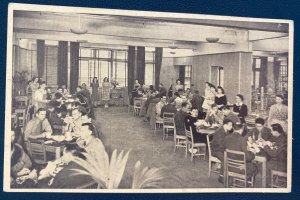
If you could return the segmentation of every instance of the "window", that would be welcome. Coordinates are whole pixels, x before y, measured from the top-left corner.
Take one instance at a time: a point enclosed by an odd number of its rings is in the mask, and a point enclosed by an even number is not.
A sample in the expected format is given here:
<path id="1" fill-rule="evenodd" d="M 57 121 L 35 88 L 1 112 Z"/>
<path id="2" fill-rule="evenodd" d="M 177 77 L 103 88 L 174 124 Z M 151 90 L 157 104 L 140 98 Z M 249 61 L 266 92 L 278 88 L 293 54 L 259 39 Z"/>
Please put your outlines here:
<path id="1" fill-rule="evenodd" d="M 80 48 L 80 59 L 79 57 L 80 65 L 79 84 L 85 83 L 89 85 L 93 78 L 97 77 L 100 83 L 102 82 L 105 77 L 108 77 L 110 81 L 116 81 L 120 87 L 126 87 L 127 83 L 127 50 L 118 50 L 102 49 Z"/>
<path id="2" fill-rule="evenodd" d="M 260 73 L 261 63 L 261 59 L 259 58 L 253 58 L 253 78 L 252 85 L 254 86 L 254 90 L 255 89 L 259 88 L 260 84 Z"/>
<path id="3" fill-rule="evenodd" d="M 285 90 L 287 90 L 288 86 L 288 68 L 286 64 L 282 64 L 284 65 L 280 65 L 279 78 L 279 90 L 282 91 L 284 87 Z"/>
<path id="4" fill-rule="evenodd" d="M 45 80 L 48 86 L 56 87 L 57 85 L 57 65 L 58 51 L 58 47 L 56 46 L 45 46 L 45 72 L 43 75 L 43 80 Z"/>
<path id="5" fill-rule="evenodd" d="M 192 70 L 192 66 L 188 65 L 190 66 L 185 66 L 185 72 L 184 83 L 184 87 L 185 89 L 190 88 L 191 88 L 191 80 Z"/>
<path id="6" fill-rule="evenodd" d="M 148 51 L 150 52 L 145 52 L 145 85 L 149 86 L 150 85 L 154 85 L 155 71 L 155 55 L 154 51 Z"/>

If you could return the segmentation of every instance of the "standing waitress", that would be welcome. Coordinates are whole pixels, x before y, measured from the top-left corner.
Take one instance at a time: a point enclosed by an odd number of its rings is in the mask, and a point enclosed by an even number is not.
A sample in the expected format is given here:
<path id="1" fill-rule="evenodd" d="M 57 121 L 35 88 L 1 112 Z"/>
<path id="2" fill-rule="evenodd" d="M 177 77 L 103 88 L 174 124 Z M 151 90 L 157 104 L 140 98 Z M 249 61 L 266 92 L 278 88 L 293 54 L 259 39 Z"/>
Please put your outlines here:
<path id="1" fill-rule="evenodd" d="M 108 108 L 108 104 L 110 99 L 110 90 L 111 84 L 110 86 L 109 80 L 106 76 L 103 80 L 102 87 L 102 99 L 105 103 L 105 108 Z"/>
<path id="2" fill-rule="evenodd" d="M 100 99 L 99 92 L 98 93 L 99 86 L 99 82 L 97 78 L 98 77 L 94 77 L 90 85 L 92 88 L 92 96 L 91 94 L 93 106 L 95 107 L 97 106 Z"/>

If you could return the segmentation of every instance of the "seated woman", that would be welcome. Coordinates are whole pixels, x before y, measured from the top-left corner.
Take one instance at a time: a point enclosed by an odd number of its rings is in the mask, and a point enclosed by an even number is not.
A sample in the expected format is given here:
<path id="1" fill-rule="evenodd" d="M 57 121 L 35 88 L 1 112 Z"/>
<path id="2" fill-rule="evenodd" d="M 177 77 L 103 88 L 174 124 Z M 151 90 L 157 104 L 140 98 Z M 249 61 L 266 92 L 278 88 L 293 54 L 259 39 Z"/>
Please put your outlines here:
<path id="1" fill-rule="evenodd" d="M 269 116 L 268 121 L 268 125 L 271 126 L 271 125 L 276 123 L 281 125 L 284 131 L 287 133 L 288 117 L 288 108 L 287 106 L 283 104 L 284 98 L 282 95 L 276 95 L 275 100 L 276 100 L 276 104 L 272 105 L 270 108 Z"/>
<path id="2" fill-rule="evenodd" d="M 17 144 L 15 141 L 15 132 L 11 130 L 11 183 L 11 187 L 14 188 L 29 188 L 34 187 L 37 177 L 36 170 L 31 170 L 32 168 L 32 163 L 29 157 L 24 151 L 21 145 Z"/>
<path id="3" fill-rule="evenodd" d="M 227 105 L 227 98 L 225 94 L 224 89 L 220 86 L 218 86 L 217 89 L 217 93 L 215 97 L 215 102 L 217 105 L 220 110 L 222 107 Z"/>
<path id="4" fill-rule="evenodd" d="M 217 124 L 222 124 L 224 119 L 223 113 L 219 110 L 217 105 L 216 104 L 212 104 L 211 107 L 212 107 L 208 112 L 205 119 L 206 122 L 212 124 L 210 125 Z"/>
<path id="5" fill-rule="evenodd" d="M 272 124 L 271 126 L 271 130 L 272 136 L 270 140 L 265 142 L 264 145 L 264 150 L 267 154 L 269 158 L 268 162 L 267 163 L 267 183 L 269 183 L 270 185 L 271 179 L 271 171 L 274 170 L 285 172 L 286 172 L 287 168 L 287 137 L 283 130 L 282 126 L 279 124 Z"/>
<path id="6" fill-rule="evenodd" d="M 244 97 L 240 94 L 236 95 L 236 102 L 233 107 L 233 112 L 238 115 L 238 116 L 240 119 L 241 123 L 246 123 L 245 120 L 245 118 L 248 114 L 248 110 L 247 105 L 245 105 L 243 101 L 244 101 Z"/>

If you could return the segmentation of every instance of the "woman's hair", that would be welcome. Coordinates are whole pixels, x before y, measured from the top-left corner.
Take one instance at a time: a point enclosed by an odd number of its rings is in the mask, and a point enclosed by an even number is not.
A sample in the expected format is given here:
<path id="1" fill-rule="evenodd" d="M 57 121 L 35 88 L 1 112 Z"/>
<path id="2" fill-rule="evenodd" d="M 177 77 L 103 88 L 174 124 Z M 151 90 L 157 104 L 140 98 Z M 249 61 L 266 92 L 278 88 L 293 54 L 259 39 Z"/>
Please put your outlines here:
<path id="1" fill-rule="evenodd" d="M 205 84 L 206 84 L 210 86 L 210 83 L 206 81 Z"/>
<path id="2" fill-rule="evenodd" d="M 74 157 L 80 158 L 84 160 L 87 158 L 83 155 L 84 149 L 80 148 L 76 143 L 70 143 L 65 145 L 65 150 L 66 152 L 70 152 Z"/>
<path id="3" fill-rule="evenodd" d="M 177 79 L 176 82 L 177 84 L 179 80 L 180 82 L 180 79 Z"/>
<path id="4" fill-rule="evenodd" d="M 103 80 L 103 82 L 108 82 L 109 81 L 108 77 L 105 77 Z"/>
<path id="5" fill-rule="evenodd" d="M 244 101 L 244 99 L 243 95 L 239 94 L 235 95 L 238 97 L 243 101 Z"/>
<path id="6" fill-rule="evenodd" d="M 284 99 L 283 95 L 279 94 L 278 94 L 274 97 L 278 97 L 282 99 L 283 101 Z"/>
<path id="7" fill-rule="evenodd" d="M 37 77 L 39 83 L 40 80 L 39 77 L 35 76 L 32 78 L 33 83 Z"/>
<path id="8" fill-rule="evenodd" d="M 80 86 L 78 86 L 76 87 L 82 89 L 82 87 Z"/>
<path id="9" fill-rule="evenodd" d="M 284 132 L 284 131 L 281 125 L 277 123 L 276 124 L 272 124 L 271 127 L 273 131 L 277 131 L 278 133 L 283 134 Z"/>
<path id="10" fill-rule="evenodd" d="M 211 105 L 211 108 L 218 107 L 217 104 L 216 105 L 215 103 Z"/>
<path id="11" fill-rule="evenodd" d="M 93 124 L 89 122 L 85 123 L 83 123 L 82 126 L 87 126 L 90 131 L 92 131 L 92 135 L 95 136 L 96 136 L 96 132 L 95 128 Z"/>
<path id="12" fill-rule="evenodd" d="M 224 89 L 220 86 L 218 86 L 217 89 L 220 89 L 222 92 L 223 95 L 225 93 Z"/>

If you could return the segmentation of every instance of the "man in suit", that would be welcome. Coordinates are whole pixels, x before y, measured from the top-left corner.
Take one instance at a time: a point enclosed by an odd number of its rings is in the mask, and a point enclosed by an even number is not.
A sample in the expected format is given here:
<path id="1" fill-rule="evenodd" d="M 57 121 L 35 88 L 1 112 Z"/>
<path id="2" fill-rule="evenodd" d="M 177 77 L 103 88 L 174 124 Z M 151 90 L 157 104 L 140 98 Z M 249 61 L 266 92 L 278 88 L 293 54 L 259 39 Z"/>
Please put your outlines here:
<path id="1" fill-rule="evenodd" d="M 222 181 L 223 179 L 223 166 L 224 160 L 225 142 L 225 137 L 231 132 L 233 124 L 230 120 L 226 119 L 223 122 L 223 126 L 222 126 L 218 129 L 216 131 L 213 135 L 213 139 L 211 143 L 211 152 L 213 156 L 218 158 L 221 162 L 221 167 L 220 176 L 219 180 Z"/>
<path id="2" fill-rule="evenodd" d="M 190 102 L 191 102 L 192 106 L 193 107 L 197 108 L 199 112 L 198 116 L 199 116 L 200 119 L 204 119 L 203 109 L 202 106 L 204 99 L 201 95 L 200 95 L 198 90 L 195 90 L 195 91 Z"/>
<path id="3" fill-rule="evenodd" d="M 224 119 L 228 119 L 232 121 L 233 123 L 234 124 L 239 123 L 241 122 L 238 116 L 232 112 L 228 106 L 223 106 L 222 109 L 222 111 L 224 115 Z"/>
<path id="4" fill-rule="evenodd" d="M 246 138 L 253 137 L 251 138 L 255 141 L 260 140 L 268 141 L 272 138 L 272 134 L 270 129 L 269 128 L 264 126 L 265 122 L 265 120 L 261 118 L 257 118 L 255 121 L 255 128 L 249 130 L 248 135 L 247 133 Z"/>
<path id="5" fill-rule="evenodd" d="M 238 123 L 233 125 L 234 132 L 231 134 L 225 137 L 225 149 L 242 152 L 246 153 L 245 154 L 246 166 L 247 178 L 251 178 L 251 177 L 256 175 L 258 171 L 258 170 L 257 166 L 253 163 L 251 162 L 254 160 L 255 156 L 254 152 L 248 150 L 247 143 L 245 139 L 242 135 L 243 131 L 243 127 L 245 127 L 240 123 Z"/>
<path id="6" fill-rule="evenodd" d="M 175 108 L 174 98 L 170 98 L 167 104 L 163 106 L 161 110 L 160 117 L 163 118 L 163 113 L 165 112 L 170 113 L 174 113 L 174 115 L 177 111 L 176 106 Z"/>
<path id="7" fill-rule="evenodd" d="M 165 87 L 164 87 L 162 83 L 160 83 L 159 86 L 159 92 L 157 96 L 162 97 L 167 95 L 167 91 Z"/>
<path id="8" fill-rule="evenodd" d="M 174 118 L 175 122 L 176 130 L 177 135 L 185 135 L 185 119 L 187 115 L 189 108 L 189 104 L 187 102 L 183 102 L 181 105 L 181 109 L 176 113 Z"/>

